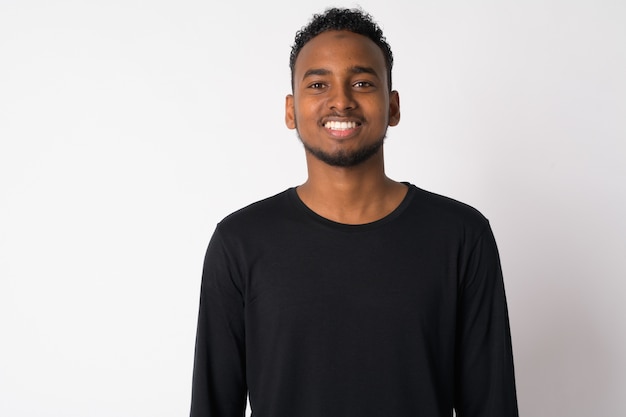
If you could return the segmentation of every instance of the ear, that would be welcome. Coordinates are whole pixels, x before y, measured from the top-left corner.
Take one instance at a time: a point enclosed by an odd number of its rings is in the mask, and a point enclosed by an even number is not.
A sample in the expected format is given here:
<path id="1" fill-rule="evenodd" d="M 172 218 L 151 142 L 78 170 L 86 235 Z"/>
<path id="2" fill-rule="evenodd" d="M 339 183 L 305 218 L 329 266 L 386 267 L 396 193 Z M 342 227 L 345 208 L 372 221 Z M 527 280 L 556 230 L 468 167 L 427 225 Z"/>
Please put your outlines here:
<path id="1" fill-rule="evenodd" d="M 399 93 L 394 90 L 390 92 L 389 105 L 389 123 L 388 121 L 389 126 L 395 126 L 399 123 L 400 119 L 400 110 Z"/>
<path id="2" fill-rule="evenodd" d="M 285 101 L 285 120 L 286 126 L 290 129 L 295 129 L 296 127 L 295 113 L 294 102 L 294 98 L 292 94 L 287 94 Z"/>

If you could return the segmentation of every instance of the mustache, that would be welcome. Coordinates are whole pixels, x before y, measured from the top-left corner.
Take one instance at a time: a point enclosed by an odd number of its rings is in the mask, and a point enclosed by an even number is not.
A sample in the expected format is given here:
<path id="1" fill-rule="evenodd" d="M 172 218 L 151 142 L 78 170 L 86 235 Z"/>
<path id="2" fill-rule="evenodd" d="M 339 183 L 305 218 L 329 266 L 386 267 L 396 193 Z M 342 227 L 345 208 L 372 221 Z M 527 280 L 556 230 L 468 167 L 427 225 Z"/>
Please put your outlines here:
<path id="1" fill-rule="evenodd" d="M 360 124 L 364 122 L 364 118 L 361 114 L 350 112 L 333 112 L 323 116 L 319 119 L 321 123 L 328 121 L 351 121 L 356 122 Z"/>

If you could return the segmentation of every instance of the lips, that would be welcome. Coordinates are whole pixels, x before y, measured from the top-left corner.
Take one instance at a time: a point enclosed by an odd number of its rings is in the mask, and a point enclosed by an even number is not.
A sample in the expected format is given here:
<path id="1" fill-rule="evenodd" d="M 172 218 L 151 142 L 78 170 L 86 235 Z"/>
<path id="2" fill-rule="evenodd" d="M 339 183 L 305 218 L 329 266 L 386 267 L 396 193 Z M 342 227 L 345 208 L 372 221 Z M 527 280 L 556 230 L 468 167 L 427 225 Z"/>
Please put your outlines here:
<path id="1" fill-rule="evenodd" d="M 338 117 L 328 117 L 322 120 L 322 125 L 328 133 L 332 136 L 339 138 L 345 138 L 350 136 L 359 130 L 362 124 L 361 120 L 354 118 Z"/>

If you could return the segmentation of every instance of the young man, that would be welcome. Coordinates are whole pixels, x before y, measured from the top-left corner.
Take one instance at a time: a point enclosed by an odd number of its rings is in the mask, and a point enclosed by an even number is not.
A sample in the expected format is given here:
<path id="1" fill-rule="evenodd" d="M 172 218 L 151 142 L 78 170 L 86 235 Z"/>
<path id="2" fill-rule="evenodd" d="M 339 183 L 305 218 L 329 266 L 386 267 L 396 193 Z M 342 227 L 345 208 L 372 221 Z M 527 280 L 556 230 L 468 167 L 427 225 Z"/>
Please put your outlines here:
<path id="1" fill-rule="evenodd" d="M 384 170 L 383 143 L 387 128 L 400 121 L 399 95 L 391 89 L 392 54 L 378 26 L 362 11 L 331 8 L 297 33 L 291 56 L 293 94 L 286 96 L 286 125 L 297 131 L 306 151 L 308 178 L 305 183 L 231 214 L 217 226 L 205 258 L 196 346 L 191 417 L 243 417 L 247 393 L 254 417 L 450 417 L 454 407 L 459 417 L 514 417 L 517 412 L 512 356 L 504 290 L 496 246 L 487 220 L 472 207 L 387 178 Z"/>

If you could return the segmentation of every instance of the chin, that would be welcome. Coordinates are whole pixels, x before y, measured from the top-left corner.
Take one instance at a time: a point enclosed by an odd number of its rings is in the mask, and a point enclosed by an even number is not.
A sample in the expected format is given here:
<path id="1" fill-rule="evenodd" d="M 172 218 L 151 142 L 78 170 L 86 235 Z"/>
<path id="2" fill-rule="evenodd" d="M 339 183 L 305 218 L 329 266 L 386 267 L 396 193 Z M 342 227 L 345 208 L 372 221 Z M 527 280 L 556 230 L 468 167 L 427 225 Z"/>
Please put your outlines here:
<path id="1" fill-rule="evenodd" d="M 319 160 L 330 166 L 339 167 L 352 167 L 357 166 L 365 162 L 381 151 L 384 142 L 384 138 L 368 146 L 363 147 L 353 151 L 339 151 L 332 153 L 327 152 L 321 149 L 310 146 L 300 138 L 306 151 Z"/>

